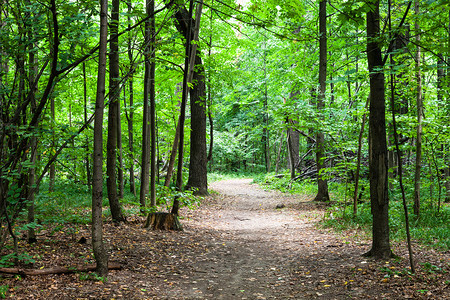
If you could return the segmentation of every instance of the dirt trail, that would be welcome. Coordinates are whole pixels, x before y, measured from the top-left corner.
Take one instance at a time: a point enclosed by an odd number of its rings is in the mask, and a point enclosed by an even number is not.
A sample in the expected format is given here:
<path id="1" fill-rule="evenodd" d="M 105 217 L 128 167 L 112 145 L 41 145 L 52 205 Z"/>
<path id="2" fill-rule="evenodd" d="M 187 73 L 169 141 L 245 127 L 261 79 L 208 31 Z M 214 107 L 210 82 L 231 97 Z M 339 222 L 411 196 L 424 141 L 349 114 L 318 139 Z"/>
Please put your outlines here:
<path id="1" fill-rule="evenodd" d="M 183 209 L 181 222 L 186 230 L 179 232 L 155 231 L 141 228 L 145 218 L 140 216 L 129 216 L 129 222 L 118 226 L 110 222 L 105 224 L 105 238 L 110 254 L 110 260 L 121 265 L 123 270 L 110 272 L 107 281 L 89 280 L 87 274 L 75 274 L 21 277 L 17 276 L 0 276 L 0 287 L 8 287 L 7 299 L 14 299 L 189 299 L 356 299 L 450 299 L 450 256 L 448 252 L 440 252 L 422 247 L 415 248 L 417 262 L 426 262 L 434 268 L 421 268 L 416 276 L 411 276 L 407 273 L 408 259 L 393 260 L 389 262 L 371 260 L 360 256 L 371 246 L 365 239 L 355 238 L 355 231 L 340 235 L 315 227 L 316 222 L 323 217 L 324 210 L 310 200 L 313 196 L 293 196 L 271 191 L 265 191 L 247 179 L 218 181 L 209 188 L 218 193 L 204 199 L 198 209 L 193 210 Z M 81 237 L 90 237 L 90 225 L 76 225 L 72 234 L 47 230 L 40 235 L 37 243 L 32 245 L 22 244 L 30 255 L 39 259 L 31 268 L 38 269 L 56 266 L 74 266 L 94 263 L 91 240 L 81 244 L 77 242 Z M 405 248 L 394 246 L 394 253 L 407 258 Z M 278 210 L 277 205 L 284 205 Z"/>
<path id="2" fill-rule="evenodd" d="M 308 199 L 264 190 L 252 183 L 250 179 L 234 179 L 215 183 L 209 188 L 221 194 L 199 210 L 185 223 L 187 232 L 193 228 L 201 228 L 210 239 L 204 246 L 209 250 L 194 262 L 192 275 L 175 289 L 167 292 L 168 298 L 197 299 L 308 299 L 320 297 L 324 299 L 337 299 L 341 296 L 334 290 L 330 293 L 315 286 L 328 282 L 333 270 L 338 266 L 344 267 L 346 262 L 337 262 L 341 255 L 332 259 L 337 261 L 333 266 L 327 266 L 330 262 L 322 261 L 325 255 L 330 253 L 330 249 L 344 246 L 335 237 L 315 229 L 312 224 L 323 214 Z M 311 279 L 299 283 L 299 278 L 302 274 Z M 317 274 L 311 275 L 320 265 L 323 269 Z M 276 209 L 277 205 L 284 205 L 283 209 Z M 300 270 L 303 264 L 305 270 Z"/>

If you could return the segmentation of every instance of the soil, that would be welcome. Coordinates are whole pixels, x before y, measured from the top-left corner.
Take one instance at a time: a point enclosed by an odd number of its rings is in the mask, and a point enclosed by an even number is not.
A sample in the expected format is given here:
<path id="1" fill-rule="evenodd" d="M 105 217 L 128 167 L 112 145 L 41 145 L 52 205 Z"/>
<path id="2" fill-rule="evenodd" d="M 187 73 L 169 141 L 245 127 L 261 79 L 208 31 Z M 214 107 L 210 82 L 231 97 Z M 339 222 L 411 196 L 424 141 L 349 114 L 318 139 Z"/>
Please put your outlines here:
<path id="1" fill-rule="evenodd" d="M 154 231 L 141 228 L 146 218 L 138 217 L 128 223 L 117 226 L 111 223 L 105 224 L 105 238 L 110 250 L 110 260 L 121 265 L 123 269 L 110 271 L 107 281 L 91 280 L 93 276 L 85 273 L 25 276 L 2 275 L 0 285 L 9 287 L 6 298 L 21 299 L 450 299 L 450 254 L 414 245 L 417 267 L 416 275 L 409 274 L 407 254 L 404 245 L 393 245 L 394 252 L 402 258 L 389 261 L 377 261 L 360 256 L 370 249 L 370 242 L 358 231 L 338 233 L 317 226 L 317 222 L 325 215 L 324 205 L 312 202 L 313 195 L 290 195 L 262 189 L 246 178 L 216 182 L 209 187 L 215 192 L 203 200 L 201 205 L 194 210 L 182 209 L 184 232 Z M 36 259 L 35 263 L 26 267 L 37 269 L 93 263 L 89 226 L 68 226 L 62 229 L 42 231 L 38 237 L 38 243 L 29 246 L 22 242 L 24 249 Z"/>

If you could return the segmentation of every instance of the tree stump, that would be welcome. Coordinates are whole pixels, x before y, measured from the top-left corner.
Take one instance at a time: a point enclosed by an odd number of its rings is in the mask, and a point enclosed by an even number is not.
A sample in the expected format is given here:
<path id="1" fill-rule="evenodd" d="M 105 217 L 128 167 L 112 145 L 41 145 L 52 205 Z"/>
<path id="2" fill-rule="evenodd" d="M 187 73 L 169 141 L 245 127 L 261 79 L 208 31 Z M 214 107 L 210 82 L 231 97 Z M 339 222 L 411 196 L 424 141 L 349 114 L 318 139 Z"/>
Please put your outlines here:
<path id="1" fill-rule="evenodd" d="M 182 231 L 183 229 L 180 222 L 179 223 L 178 216 L 176 215 L 171 213 L 161 212 L 156 212 L 154 213 L 149 213 L 149 214 L 145 223 L 144 228 L 148 228 L 150 227 L 154 230 L 167 230 Z"/>

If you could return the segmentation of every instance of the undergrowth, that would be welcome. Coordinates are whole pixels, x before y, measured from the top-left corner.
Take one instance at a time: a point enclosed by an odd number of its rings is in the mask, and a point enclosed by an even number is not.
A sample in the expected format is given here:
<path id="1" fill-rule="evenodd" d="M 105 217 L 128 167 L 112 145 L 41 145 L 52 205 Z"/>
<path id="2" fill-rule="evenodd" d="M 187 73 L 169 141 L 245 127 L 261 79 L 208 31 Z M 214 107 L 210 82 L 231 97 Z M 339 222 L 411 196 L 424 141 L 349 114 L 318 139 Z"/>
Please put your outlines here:
<path id="1" fill-rule="evenodd" d="M 367 236 L 371 236 L 372 218 L 370 204 L 369 186 L 368 182 L 364 180 L 360 182 L 360 187 L 363 187 L 357 207 L 357 214 L 353 216 L 353 184 L 343 182 L 333 181 L 329 181 L 329 189 L 331 201 L 324 218 L 319 225 L 323 227 L 332 228 L 337 231 L 355 230 L 361 230 Z M 450 205 L 447 203 L 441 205 L 439 212 L 437 212 L 435 196 L 432 200 L 423 196 L 420 218 L 412 214 L 412 187 L 405 185 L 407 189 L 406 195 L 408 203 L 408 210 L 410 217 L 410 229 L 412 238 L 417 241 L 425 245 L 441 250 L 446 251 L 450 249 Z M 255 181 L 263 187 L 267 189 L 273 189 L 294 194 L 301 194 L 314 195 L 317 191 L 317 186 L 315 182 L 308 180 L 291 182 L 289 174 L 284 174 L 281 178 L 272 174 L 255 176 Z M 400 192 L 395 189 L 390 192 L 390 208 L 389 213 L 390 235 L 392 242 L 397 242 L 406 240 L 404 211 Z"/>

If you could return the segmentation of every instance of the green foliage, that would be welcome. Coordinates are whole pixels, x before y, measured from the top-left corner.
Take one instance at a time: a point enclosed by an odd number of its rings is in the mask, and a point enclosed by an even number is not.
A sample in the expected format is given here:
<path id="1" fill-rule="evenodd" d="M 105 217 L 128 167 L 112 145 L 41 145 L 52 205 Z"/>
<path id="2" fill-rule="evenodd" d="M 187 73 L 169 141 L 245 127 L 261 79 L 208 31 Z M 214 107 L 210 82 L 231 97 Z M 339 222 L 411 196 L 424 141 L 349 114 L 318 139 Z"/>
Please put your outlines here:
<path id="1" fill-rule="evenodd" d="M 31 264 L 35 263 L 35 260 L 28 253 L 24 252 L 25 253 L 18 253 L 20 254 L 12 253 L 11 253 L 1 256 L 0 261 L 0 267 L 11 267 L 15 265 L 15 260 L 16 260 L 21 263 L 26 264 Z"/>
<path id="2" fill-rule="evenodd" d="M 275 174 L 261 174 L 254 177 L 254 181 L 264 187 L 268 189 L 273 189 L 294 194 L 301 194 L 314 195 L 317 191 L 317 185 L 313 182 L 308 180 L 302 181 L 291 181 L 290 176 L 287 172 L 284 174 L 280 174 L 282 175 L 281 179 L 279 175 L 275 176 Z"/>
<path id="3" fill-rule="evenodd" d="M 106 283 L 108 278 L 106 277 L 100 276 L 96 273 L 94 272 L 90 272 L 88 273 L 82 273 L 79 275 L 79 279 L 85 281 L 95 281 L 99 282 Z"/>
<path id="4" fill-rule="evenodd" d="M 1 285 L 0 288 L 0 298 L 5 299 L 7 295 L 7 293 L 9 289 L 9 285 Z"/>

